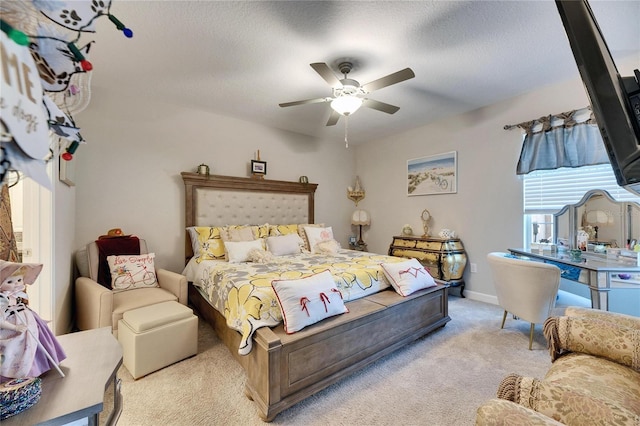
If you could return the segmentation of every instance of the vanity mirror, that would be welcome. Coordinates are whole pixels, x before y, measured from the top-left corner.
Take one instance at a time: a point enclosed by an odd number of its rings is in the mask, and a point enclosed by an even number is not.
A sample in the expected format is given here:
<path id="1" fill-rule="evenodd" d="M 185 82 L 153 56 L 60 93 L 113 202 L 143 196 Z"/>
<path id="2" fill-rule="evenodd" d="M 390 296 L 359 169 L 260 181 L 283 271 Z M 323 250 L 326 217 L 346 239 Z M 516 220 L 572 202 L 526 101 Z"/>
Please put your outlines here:
<path id="1" fill-rule="evenodd" d="M 559 212 L 555 214 L 554 227 L 555 242 L 560 247 L 564 246 L 569 249 L 578 248 L 589 251 L 602 252 L 608 247 L 619 247 L 626 248 L 631 241 L 640 238 L 640 204 L 633 202 L 619 202 L 613 199 L 608 192 L 601 190 L 593 190 L 586 193 L 578 203 L 564 206 Z"/>

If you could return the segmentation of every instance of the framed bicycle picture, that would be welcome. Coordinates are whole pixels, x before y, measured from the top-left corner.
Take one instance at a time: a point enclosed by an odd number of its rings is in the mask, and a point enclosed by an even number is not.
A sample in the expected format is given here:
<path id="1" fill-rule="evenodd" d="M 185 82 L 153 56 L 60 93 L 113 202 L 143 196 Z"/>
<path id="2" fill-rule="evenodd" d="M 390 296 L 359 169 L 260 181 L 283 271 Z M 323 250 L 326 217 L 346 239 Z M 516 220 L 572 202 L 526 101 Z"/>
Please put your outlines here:
<path id="1" fill-rule="evenodd" d="M 457 193 L 457 151 L 439 154 L 407 160 L 407 196 Z"/>
<path id="2" fill-rule="evenodd" d="M 265 161 L 251 160 L 251 172 L 255 175 L 266 175 L 267 171 L 267 164 Z"/>

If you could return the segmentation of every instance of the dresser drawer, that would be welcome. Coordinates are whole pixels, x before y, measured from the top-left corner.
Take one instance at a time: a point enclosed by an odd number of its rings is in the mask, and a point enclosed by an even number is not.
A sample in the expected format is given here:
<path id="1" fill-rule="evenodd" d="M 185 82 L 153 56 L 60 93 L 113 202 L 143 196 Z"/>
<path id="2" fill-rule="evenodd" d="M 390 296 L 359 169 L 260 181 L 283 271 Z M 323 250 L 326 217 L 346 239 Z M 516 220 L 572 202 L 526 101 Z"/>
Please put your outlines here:
<path id="1" fill-rule="evenodd" d="M 389 249 L 388 254 L 392 256 L 417 259 L 429 272 L 435 278 L 446 282 L 452 286 L 461 286 L 461 295 L 464 288 L 463 276 L 467 261 L 466 255 L 462 241 L 456 238 L 444 239 L 432 237 L 394 236 Z"/>

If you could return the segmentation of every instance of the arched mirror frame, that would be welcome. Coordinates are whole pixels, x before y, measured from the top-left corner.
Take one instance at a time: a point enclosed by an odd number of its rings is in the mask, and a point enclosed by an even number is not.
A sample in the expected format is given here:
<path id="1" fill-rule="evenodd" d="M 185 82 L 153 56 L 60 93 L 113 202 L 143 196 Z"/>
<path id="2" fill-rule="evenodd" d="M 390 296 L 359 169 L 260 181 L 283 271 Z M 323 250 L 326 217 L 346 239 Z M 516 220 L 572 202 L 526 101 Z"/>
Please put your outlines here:
<path id="1" fill-rule="evenodd" d="M 607 191 L 598 189 L 587 192 L 580 201 L 574 204 L 565 205 L 560 211 L 554 214 L 554 239 L 556 244 L 561 245 L 562 240 L 567 240 L 571 248 L 577 248 L 577 236 L 579 227 L 582 226 L 581 209 L 584 206 L 591 200 L 598 197 L 602 197 L 618 208 L 617 212 L 612 209 L 611 213 L 615 222 L 620 218 L 619 223 L 615 223 L 611 226 L 619 227 L 618 237 L 614 239 L 610 239 L 609 242 L 620 247 L 625 248 L 627 241 L 635 240 L 640 241 L 640 204 L 633 202 L 626 202 L 616 201 Z"/>

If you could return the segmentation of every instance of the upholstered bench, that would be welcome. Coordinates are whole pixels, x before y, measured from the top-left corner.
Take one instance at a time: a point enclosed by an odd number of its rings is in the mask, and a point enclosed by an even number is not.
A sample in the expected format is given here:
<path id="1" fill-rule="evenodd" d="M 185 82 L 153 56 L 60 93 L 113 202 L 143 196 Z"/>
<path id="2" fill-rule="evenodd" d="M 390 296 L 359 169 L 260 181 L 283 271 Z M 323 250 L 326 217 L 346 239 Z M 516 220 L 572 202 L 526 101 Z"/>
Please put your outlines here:
<path id="1" fill-rule="evenodd" d="M 118 339 L 123 348 L 123 363 L 132 376 L 136 379 L 193 355 L 197 354 L 197 335 L 198 321 L 191 309 L 175 301 L 168 301 L 125 312 L 118 325 Z"/>

